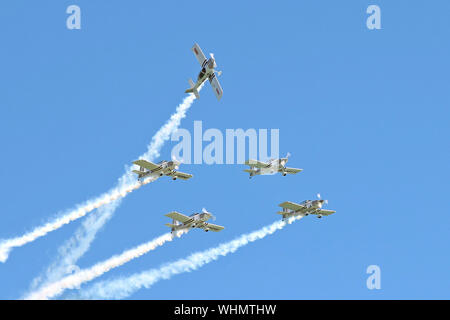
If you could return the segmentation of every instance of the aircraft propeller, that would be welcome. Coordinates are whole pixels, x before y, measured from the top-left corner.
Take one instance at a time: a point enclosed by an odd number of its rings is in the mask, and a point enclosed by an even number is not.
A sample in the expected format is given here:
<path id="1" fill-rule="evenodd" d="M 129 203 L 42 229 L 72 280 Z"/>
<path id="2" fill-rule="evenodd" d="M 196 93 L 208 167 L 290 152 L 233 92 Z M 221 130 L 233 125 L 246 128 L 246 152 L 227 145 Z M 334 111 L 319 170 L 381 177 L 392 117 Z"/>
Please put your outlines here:
<path id="1" fill-rule="evenodd" d="M 285 158 L 280 159 L 279 162 L 281 165 L 285 167 L 286 163 L 287 163 L 288 159 L 290 156 L 291 155 L 290 152 L 288 152 L 285 157 Z M 285 176 L 285 173 L 284 174 Z"/>
<path id="2" fill-rule="evenodd" d="M 317 198 L 320 199 L 321 199 L 321 194 L 319 193 L 317 193 Z M 328 200 L 324 200 L 324 203 L 327 204 L 328 204 Z"/>
<path id="3" fill-rule="evenodd" d="M 215 60 L 214 55 L 213 53 L 210 53 L 210 57 L 214 60 L 214 68 L 217 68 L 217 64 Z M 216 71 L 218 76 L 221 76 L 222 72 L 223 71 Z"/>
<path id="4" fill-rule="evenodd" d="M 184 160 L 182 159 L 176 159 L 178 158 L 174 155 L 172 155 L 172 161 L 180 163 L 180 164 L 183 163 Z M 174 167 L 177 171 L 179 167 L 179 165 L 176 165 L 176 166 Z"/>
<path id="5" fill-rule="evenodd" d="M 209 212 L 204 208 L 202 208 L 202 213 L 208 213 L 211 217 L 211 218 L 214 222 L 216 219 L 216 218 L 213 214 Z"/>

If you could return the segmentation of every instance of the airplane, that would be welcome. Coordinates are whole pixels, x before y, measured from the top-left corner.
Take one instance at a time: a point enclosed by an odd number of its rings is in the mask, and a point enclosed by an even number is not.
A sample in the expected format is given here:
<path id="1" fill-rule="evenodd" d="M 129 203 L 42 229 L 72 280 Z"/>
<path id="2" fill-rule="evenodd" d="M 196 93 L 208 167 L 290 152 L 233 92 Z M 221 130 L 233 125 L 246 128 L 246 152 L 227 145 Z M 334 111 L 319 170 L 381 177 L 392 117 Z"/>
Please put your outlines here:
<path id="1" fill-rule="evenodd" d="M 175 160 L 169 161 L 164 160 L 156 164 L 146 160 L 141 159 L 133 162 L 133 164 L 140 166 L 139 170 L 133 170 L 132 172 L 138 174 L 138 180 L 141 181 L 148 177 L 152 175 L 157 175 L 161 176 L 165 175 L 167 176 L 171 176 L 174 181 L 178 178 L 186 180 L 192 177 L 193 175 L 177 171 L 181 162 Z"/>
<path id="2" fill-rule="evenodd" d="M 244 171 L 250 174 L 250 178 L 255 175 L 273 174 L 277 172 L 281 172 L 285 177 L 287 173 L 288 174 L 295 174 L 302 171 L 303 169 L 294 168 L 290 168 L 285 166 L 288 161 L 290 154 L 288 153 L 285 158 L 275 159 L 271 159 L 267 162 L 263 162 L 256 160 L 251 159 L 246 161 L 245 160 L 245 164 L 250 166 L 250 169 L 245 169 Z"/>
<path id="3" fill-rule="evenodd" d="M 283 215 L 283 221 L 288 218 L 297 216 L 301 215 L 306 216 L 310 214 L 314 214 L 319 218 L 330 215 L 337 211 L 331 210 L 322 209 L 323 203 L 328 204 L 328 201 L 320 199 L 320 194 L 318 194 L 318 200 L 305 200 L 299 204 L 287 201 L 278 205 L 284 209 L 276 213 Z"/>
<path id="4" fill-rule="evenodd" d="M 222 72 L 220 71 L 216 71 L 215 68 L 217 67 L 214 56 L 211 52 L 208 60 L 197 43 L 195 43 L 191 50 L 193 51 L 196 57 L 202 68 L 198 76 L 197 81 L 194 85 L 193 79 L 189 79 L 189 83 L 191 87 L 184 92 L 189 93 L 194 93 L 194 94 L 198 100 L 200 97 L 197 89 L 198 89 L 201 84 L 208 79 L 217 98 L 219 100 L 221 99 L 223 92 L 220 84 L 216 76 L 215 72 L 217 72 L 217 76 L 220 76 Z"/>
<path id="5" fill-rule="evenodd" d="M 180 213 L 174 211 L 169 213 L 164 216 L 166 216 L 173 219 L 172 224 L 170 223 L 164 224 L 171 228 L 172 233 L 175 231 L 194 228 L 198 228 L 202 229 L 206 232 L 210 231 L 218 232 L 224 229 L 225 227 L 206 222 L 208 220 L 215 217 L 209 212 L 203 208 L 201 213 L 195 213 L 189 216 L 184 215 Z"/>

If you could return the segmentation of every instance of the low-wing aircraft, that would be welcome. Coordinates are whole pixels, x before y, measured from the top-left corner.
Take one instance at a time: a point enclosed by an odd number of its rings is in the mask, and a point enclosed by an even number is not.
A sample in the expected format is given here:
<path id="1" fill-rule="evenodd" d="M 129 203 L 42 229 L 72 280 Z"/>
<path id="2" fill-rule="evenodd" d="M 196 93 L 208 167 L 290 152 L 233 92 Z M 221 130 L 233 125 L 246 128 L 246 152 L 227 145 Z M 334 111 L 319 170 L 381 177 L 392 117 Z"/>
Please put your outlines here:
<path id="1" fill-rule="evenodd" d="M 215 73 L 217 72 L 217 76 L 221 76 L 221 71 L 216 71 L 215 68 L 217 67 L 214 56 L 211 52 L 208 60 L 197 43 L 195 43 L 191 50 L 193 51 L 197 59 L 201 66 L 201 70 L 198 76 L 196 83 L 193 82 L 192 79 L 189 79 L 189 83 L 191 87 L 184 92 L 189 93 L 194 93 L 194 94 L 198 100 L 200 97 L 197 89 L 198 89 L 201 84 L 208 79 L 217 98 L 219 100 L 221 99 L 223 92 L 220 84 L 217 78 Z"/>
<path id="2" fill-rule="evenodd" d="M 171 223 L 164 224 L 169 227 L 170 227 L 172 232 L 184 229 L 198 228 L 202 229 L 207 232 L 210 230 L 216 232 L 223 230 L 224 228 L 223 226 L 217 225 L 211 223 L 205 222 L 214 217 L 211 212 L 205 211 L 207 210 L 203 208 L 201 213 L 195 213 L 189 216 L 184 215 L 175 211 L 165 215 L 166 216 L 173 219 Z"/>
<path id="3" fill-rule="evenodd" d="M 171 176 L 174 181 L 178 178 L 186 180 L 192 177 L 193 175 L 177 171 L 181 162 L 175 160 L 169 161 L 164 160 L 156 164 L 146 160 L 140 159 L 132 163 L 139 166 L 139 170 L 133 170 L 132 172 L 138 174 L 138 180 L 141 181 L 146 178 L 152 175 L 157 175 L 161 176 L 165 175 L 167 176 Z"/>
<path id="4" fill-rule="evenodd" d="M 323 203 L 327 204 L 329 201 L 320 199 L 320 194 L 318 194 L 319 200 L 305 200 L 299 204 L 287 201 L 278 205 L 284 209 L 276 213 L 283 215 L 283 220 L 300 215 L 306 216 L 310 214 L 314 214 L 319 218 L 330 215 L 337 211 L 331 210 L 322 209 Z"/>
<path id="5" fill-rule="evenodd" d="M 304 169 L 292 168 L 286 167 L 290 154 L 288 153 L 285 158 L 275 159 L 271 159 L 267 162 L 263 162 L 256 160 L 251 159 L 246 161 L 245 164 L 250 166 L 250 169 L 245 169 L 244 171 L 250 174 L 250 178 L 255 175 L 259 175 L 272 174 L 279 172 L 281 172 L 285 177 L 287 173 L 288 174 L 295 174 L 302 171 Z"/>

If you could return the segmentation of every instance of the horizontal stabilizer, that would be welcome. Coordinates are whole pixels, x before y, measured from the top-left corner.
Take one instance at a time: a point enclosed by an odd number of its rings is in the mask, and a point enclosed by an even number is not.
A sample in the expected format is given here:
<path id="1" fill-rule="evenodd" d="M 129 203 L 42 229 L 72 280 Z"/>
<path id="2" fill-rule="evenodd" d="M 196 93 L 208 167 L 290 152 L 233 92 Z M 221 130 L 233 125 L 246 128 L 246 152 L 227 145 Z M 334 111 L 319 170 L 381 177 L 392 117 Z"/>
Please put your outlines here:
<path id="1" fill-rule="evenodd" d="M 198 100 L 200 98 L 199 94 L 197 90 L 196 83 L 195 85 L 191 78 L 188 81 L 191 87 L 191 88 L 188 89 L 184 92 L 187 93 L 193 93 Z"/>
<path id="2" fill-rule="evenodd" d="M 167 223 L 164 225 L 170 228 L 175 228 L 178 226 L 173 224 Z"/>
<path id="3" fill-rule="evenodd" d="M 286 212 L 279 211 L 275 213 L 282 215 L 286 214 Z"/>

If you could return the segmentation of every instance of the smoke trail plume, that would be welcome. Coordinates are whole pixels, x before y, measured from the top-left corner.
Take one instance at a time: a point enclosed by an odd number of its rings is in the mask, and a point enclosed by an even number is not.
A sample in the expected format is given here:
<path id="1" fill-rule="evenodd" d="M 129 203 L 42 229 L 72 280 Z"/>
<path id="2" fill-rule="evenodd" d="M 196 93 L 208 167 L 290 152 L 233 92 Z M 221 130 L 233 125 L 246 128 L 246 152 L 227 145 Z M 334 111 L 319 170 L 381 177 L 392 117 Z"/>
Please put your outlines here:
<path id="1" fill-rule="evenodd" d="M 114 280 L 98 282 L 91 287 L 81 291 L 77 297 L 83 299 L 121 299 L 129 296 L 142 287 L 148 288 L 160 280 L 169 279 L 173 276 L 182 273 L 196 270 L 206 264 L 216 260 L 221 256 L 225 256 L 252 242 L 263 238 L 283 228 L 288 224 L 302 218 L 302 215 L 285 221 L 277 221 L 256 231 L 241 236 L 231 241 L 210 249 L 192 254 L 186 258 L 164 265 L 159 268 L 153 269 L 136 274 L 126 278 L 119 278 Z"/>
<path id="2" fill-rule="evenodd" d="M 102 275 L 112 269 L 118 267 L 155 249 L 168 241 L 172 241 L 174 238 L 179 236 L 186 231 L 180 231 L 173 234 L 167 233 L 146 243 L 126 251 L 119 255 L 116 255 L 87 269 L 81 270 L 75 273 L 43 287 L 37 291 L 32 293 L 24 299 L 40 300 L 52 298 L 62 293 L 64 290 L 69 289 L 77 288 L 82 284 L 88 281 L 90 281 Z"/>
<path id="3" fill-rule="evenodd" d="M 56 281 L 71 272 L 78 260 L 87 252 L 97 233 L 113 215 L 121 200 L 119 199 L 99 209 L 96 214 L 89 216 L 77 230 L 74 235 L 59 248 L 58 252 L 58 256 L 53 264 L 46 270 L 45 275 L 39 277 L 33 280 L 30 290 L 34 291 L 42 282 L 41 288 L 49 284 Z M 152 161 L 160 155 L 159 152 L 164 144 L 179 127 L 182 119 L 185 118 L 187 112 L 195 100 L 195 95 L 189 94 L 176 109 L 175 113 L 171 115 L 170 119 L 161 127 L 153 137 L 145 153 L 138 158 Z M 121 178 L 121 181 L 132 181 L 136 177 L 129 169 Z M 199 90 L 203 87 L 202 85 Z"/>
<path id="4" fill-rule="evenodd" d="M 22 236 L 4 240 L 0 242 L 0 262 L 5 262 L 8 258 L 10 251 L 15 247 L 20 247 L 41 237 L 75 220 L 85 216 L 89 212 L 102 206 L 125 196 L 130 192 L 142 186 L 136 180 L 132 173 L 128 170 L 119 180 L 118 186 L 94 200 L 89 200 L 66 213 L 59 216 L 54 220 L 49 222 L 42 226 L 38 227 Z M 147 151 L 140 158 L 151 160 L 159 156 L 160 150 L 165 141 L 169 139 L 171 134 L 178 129 L 181 121 L 186 115 L 187 110 L 189 109 L 195 99 L 194 94 L 189 94 L 177 108 L 176 111 L 166 123 L 153 137 Z M 116 204 L 111 206 L 110 212 L 113 212 L 118 205 Z M 107 221 L 107 219 L 102 220 Z"/>
<path id="5" fill-rule="evenodd" d="M 58 217 L 42 226 L 38 227 L 22 236 L 4 240 L 0 244 L 0 262 L 5 262 L 7 259 L 10 251 L 15 247 L 19 247 L 24 245 L 46 235 L 46 234 L 59 228 L 71 222 L 84 216 L 88 213 L 104 205 L 126 196 L 129 193 L 139 188 L 144 184 L 148 183 L 149 181 L 142 184 L 135 181 L 134 183 L 126 184 L 121 184 L 115 188 L 95 199 L 88 201 L 74 209 Z"/>
<path id="6" fill-rule="evenodd" d="M 58 249 L 58 256 L 52 264 L 47 269 L 44 275 L 36 277 L 32 282 L 30 291 L 34 291 L 40 285 L 44 286 L 49 283 L 54 282 L 66 275 L 72 273 L 73 270 L 78 268 L 75 264 L 84 254 L 88 249 L 95 237 L 96 233 L 112 216 L 111 212 L 117 208 L 121 201 L 121 198 L 104 206 L 100 207 L 97 211 L 90 215 L 83 221 L 81 226 L 76 230 L 75 234 Z M 154 180 L 158 177 L 150 177 L 149 180 L 145 180 L 144 185 Z"/>

